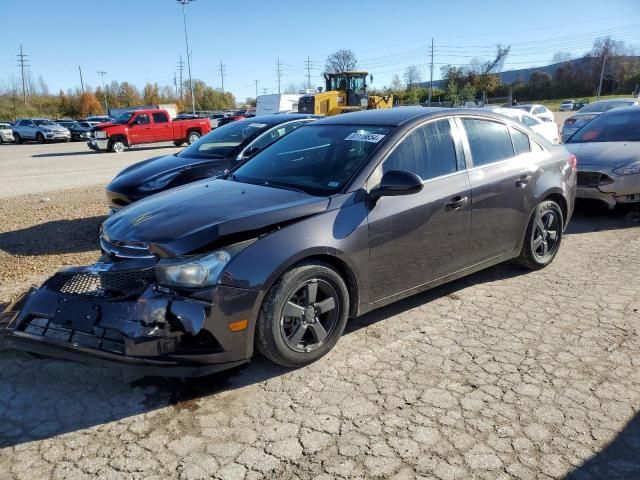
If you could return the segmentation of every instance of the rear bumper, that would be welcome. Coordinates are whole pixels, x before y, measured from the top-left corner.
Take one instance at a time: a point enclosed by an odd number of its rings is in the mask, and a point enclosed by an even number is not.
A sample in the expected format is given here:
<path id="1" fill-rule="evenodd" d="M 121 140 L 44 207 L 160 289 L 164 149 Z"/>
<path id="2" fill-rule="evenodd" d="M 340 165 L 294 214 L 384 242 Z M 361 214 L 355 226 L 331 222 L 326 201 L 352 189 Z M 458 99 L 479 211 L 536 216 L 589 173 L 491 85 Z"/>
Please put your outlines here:
<path id="1" fill-rule="evenodd" d="M 137 297 L 117 301 L 60 292 L 51 286 L 55 276 L 39 288 L 32 288 L 0 314 L 0 346 L 90 364 L 117 368 L 130 377 L 153 376 L 193 377 L 211 374 L 248 362 L 253 353 L 254 306 L 258 292 L 222 286 L 214 287 L 197 295 L 208 300 L 185 297 L 166 289 L 160 290 L 157 285 L 151 284 Z M 228 325 L 240 319 L 248 319 L 247 328 L 241 331 L 232 331 Z M 77 270 L 84 274 L 88 270 Z"/>

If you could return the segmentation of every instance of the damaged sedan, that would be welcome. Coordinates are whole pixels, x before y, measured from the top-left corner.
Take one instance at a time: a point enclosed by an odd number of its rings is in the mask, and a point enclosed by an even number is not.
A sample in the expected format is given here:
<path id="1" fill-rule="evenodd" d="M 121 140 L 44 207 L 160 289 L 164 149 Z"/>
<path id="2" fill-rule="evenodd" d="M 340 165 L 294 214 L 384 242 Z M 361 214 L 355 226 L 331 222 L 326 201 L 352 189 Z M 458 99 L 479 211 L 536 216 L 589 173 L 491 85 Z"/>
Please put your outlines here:
<path id="1" fill-rule="evenodd" d="M 0 336 L 5 346 L 64 358 L 118 365 L 145 375 L 199 376 L 246 363 L 256 350 L 282 367 L 300 367 L 321 358 L 338 342 L 348 319 L 419 292 L 510 259 L 529 269 L 540 269 L 552 262 L 559 250 L 563 232 L 572 214 L 576 187 L 576 161 L 562 146 L 553 146 L 521 124 L 491 112 L 427 108 L 405 108 L 351 113 L 322 119 L 295 130 L 222 178 L 206 179 L 148 197 L 120 210 L 104 222 L 99 238 L 104 256 L 95 265 L 64 270 L 22 296 L 0 316 Z"/>

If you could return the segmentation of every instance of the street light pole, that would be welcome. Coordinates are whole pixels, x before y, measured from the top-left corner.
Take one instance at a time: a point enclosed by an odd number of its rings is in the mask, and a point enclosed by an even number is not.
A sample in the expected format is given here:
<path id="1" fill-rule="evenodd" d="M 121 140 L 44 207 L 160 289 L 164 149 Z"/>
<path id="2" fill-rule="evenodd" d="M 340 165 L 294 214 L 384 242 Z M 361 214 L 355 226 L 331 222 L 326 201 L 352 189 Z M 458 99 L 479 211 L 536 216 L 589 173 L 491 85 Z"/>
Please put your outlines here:
<path id="1" fill-rule="evenodd" d="M 189 79 L 190 88 L 191 96 L 192 110 L 192 114 L 195 114 L 195 101 L 193 87 L 190 59 L 191 57 L 189 49 L 187 30 L 186 21 L 186 14 L 185 7 L 189 2 L 194 0 L 177 0 L 182 6 L 185 41 L 187 52 L 187 59 Z"/>

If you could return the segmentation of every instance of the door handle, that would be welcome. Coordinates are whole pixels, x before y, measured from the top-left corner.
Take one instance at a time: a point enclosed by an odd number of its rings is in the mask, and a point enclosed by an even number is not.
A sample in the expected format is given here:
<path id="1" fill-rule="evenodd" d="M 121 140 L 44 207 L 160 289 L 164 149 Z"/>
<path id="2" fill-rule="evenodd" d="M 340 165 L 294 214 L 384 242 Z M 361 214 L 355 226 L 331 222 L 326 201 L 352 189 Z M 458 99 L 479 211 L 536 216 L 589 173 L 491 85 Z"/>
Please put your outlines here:
<path id="1" fill-rule="evenodd" d="M 468 202 L 468 197 L 464 196 L 456 196 L 451 199 L 446 205 L 447 210 L 458 210 Z"/>
<path id="2" fill-rule="evenodd" d="M 524 188 L 528 184 L 531 179 L 531 175 L 522 175 L 516 182 L 515 186 L 518 188 Z"/>

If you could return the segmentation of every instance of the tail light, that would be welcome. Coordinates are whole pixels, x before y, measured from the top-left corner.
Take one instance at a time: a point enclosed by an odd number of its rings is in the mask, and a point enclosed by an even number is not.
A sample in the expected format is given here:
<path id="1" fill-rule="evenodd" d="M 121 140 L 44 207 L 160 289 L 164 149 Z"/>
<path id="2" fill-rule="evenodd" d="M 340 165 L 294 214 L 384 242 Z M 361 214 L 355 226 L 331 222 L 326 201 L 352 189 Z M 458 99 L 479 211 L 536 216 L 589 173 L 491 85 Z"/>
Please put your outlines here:
<path id="1" fill-rule="evenodd" d="M 571 154 L 569 157 L 568 162 L 574 172 L 575 171 L 577 170 L 577 159 L 575 155 Z"/>

